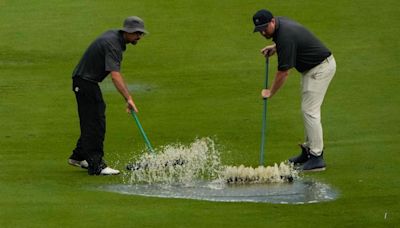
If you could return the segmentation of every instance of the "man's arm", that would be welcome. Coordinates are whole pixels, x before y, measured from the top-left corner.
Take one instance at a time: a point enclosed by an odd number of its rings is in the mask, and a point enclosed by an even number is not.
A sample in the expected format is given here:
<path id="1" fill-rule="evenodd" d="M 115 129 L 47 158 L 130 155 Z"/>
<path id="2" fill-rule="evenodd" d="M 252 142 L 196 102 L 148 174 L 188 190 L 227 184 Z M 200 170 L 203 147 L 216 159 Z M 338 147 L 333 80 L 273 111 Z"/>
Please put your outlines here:
<path id="1" fill-rule="evenodd" d="M 261 94 L 263 98 L 271 98 L 282 86 L 285 82 L 289 74 L 289 70 L 285 70 L 287 71 L 277 71 L 275 78 L 270 89 L 263 89 Z"/>
<path id="2" fill-rule="evenodd" d="M 111 72 L 112 81 L 117 89 L 120 93 L 125 99 L 127 103 L 127 112 L 129 112 L 132 110 L 133 110 L 138 113 L 138 109 L 137 109 L 133 100 L 129 93 L 129 91 L 126 85 L 120 72 L 114 71 Z"/>

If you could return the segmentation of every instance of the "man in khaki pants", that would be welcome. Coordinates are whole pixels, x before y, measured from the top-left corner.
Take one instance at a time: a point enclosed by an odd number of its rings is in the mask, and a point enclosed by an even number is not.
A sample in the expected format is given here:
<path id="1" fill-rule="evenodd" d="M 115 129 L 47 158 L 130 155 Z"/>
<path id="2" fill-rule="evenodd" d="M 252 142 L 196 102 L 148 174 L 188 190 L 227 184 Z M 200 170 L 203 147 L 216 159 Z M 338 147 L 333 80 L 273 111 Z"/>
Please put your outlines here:
<path id="1" fill-rule="evenodd" d="M 333 56 L 329 49 L 308 30 L 305 27 L 294 21 L 283 17 L 274 17 L 270 11 L 266 10 L 259 10 L 253 17 L 253 22 L 255 26 L 254 32 L 258 32 L 267 39 L 273 39 L 274 43 L 262 49 L 261 53 L 267 57 L 272 55 L 276 52 L 278 56 L 278 69 L 273 82 L 270 88 L 262 90 L 262 96 L 265 98 L 270 98 L 279 90 L 286 80 L 290 69 L 294 68 L 302 74 L 302 109 L 305 131 L 305 142 L 300 145 L 301 149 L 301 154 L 288 160 L 297 165 L 302 165 L 302 170 L 307 171 L 320 171 L 325 170 L 326 165 L 323 159 L 323 132 L 321 122 L 321 113 L 320 109 L 330 82 L 334 75 L 336 70 L 336 64 Z"/>

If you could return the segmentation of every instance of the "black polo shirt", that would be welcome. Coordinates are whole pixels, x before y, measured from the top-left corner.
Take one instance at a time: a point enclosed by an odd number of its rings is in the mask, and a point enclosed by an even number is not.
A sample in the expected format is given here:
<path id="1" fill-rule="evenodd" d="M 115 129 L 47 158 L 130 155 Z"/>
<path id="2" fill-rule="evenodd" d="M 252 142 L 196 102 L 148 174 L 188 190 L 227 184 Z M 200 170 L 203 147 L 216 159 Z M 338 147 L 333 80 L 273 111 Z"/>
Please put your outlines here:
<path id="1" fill-rule="evenodd" d="M 299 23 L 283 17 L 275 17 L 276 23 L 276 28 L 273 36 L 273 40 L 276 44 L 278 59 L 278 70 L 283 71 L 288 70 L 294 67 L 300 72 L 304 72 L 318 65 L 328 57 L 331 55 L 330 50 L 324 46 L 324 44 L 312 34 L 312 33 Z"/>
<path id="2" fill-rule="evenodd" d="M 73 77 L 79 77 L 86 80 L 94 82 L 101 82 L 111 71 L 115 71 L 119 72 L 123 56 L 123 53 L 126 49 L 126 45 L 123 36 L 123 32 L 118 30 L 109 30 L 104 33 L 91 43 L 76 67 L 73 72 Z"/>

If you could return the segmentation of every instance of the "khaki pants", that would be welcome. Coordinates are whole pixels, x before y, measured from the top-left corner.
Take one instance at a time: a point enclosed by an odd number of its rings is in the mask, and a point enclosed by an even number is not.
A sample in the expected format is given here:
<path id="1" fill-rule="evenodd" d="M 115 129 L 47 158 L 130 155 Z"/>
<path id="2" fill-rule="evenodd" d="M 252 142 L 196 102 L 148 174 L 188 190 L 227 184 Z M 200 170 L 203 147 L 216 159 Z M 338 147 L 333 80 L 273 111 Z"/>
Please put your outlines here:
<path id="1" fill-rule="evenodd" d="M 305 132 L 305 140 L 304 145 L 310 148 L 312 154 L 316 156 L 320 156 L 324 148 L 323 141 L 323 132 L 321 122 L 321 107 L 327 90 L 336 70 L 336 63 L 332 54 L 320 64 L 302 74 L 302 101 L 301 105 L 303 116 Z"/>

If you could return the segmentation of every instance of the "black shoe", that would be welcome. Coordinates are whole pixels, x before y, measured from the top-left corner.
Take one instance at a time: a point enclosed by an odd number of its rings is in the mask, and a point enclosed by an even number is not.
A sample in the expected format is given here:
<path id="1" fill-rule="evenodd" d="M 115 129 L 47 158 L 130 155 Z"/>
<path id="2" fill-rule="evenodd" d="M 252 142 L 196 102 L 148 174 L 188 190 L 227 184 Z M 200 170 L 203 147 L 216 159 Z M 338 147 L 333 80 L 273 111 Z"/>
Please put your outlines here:
<path id="1" fill-rule="evenodd" d="M 304 163 L 303 167 L 302 168 L 303 171 L 323 171 L 326 169 L 326 165 L 323 159 L 323 154 L 319 155 L 321 156 L 316 156 L 310 153 L 310 157 L 308 161 Z"/>
<path id="2" fill-rule="evenodd" d="M 289 159 L 289 162 L 296 164 L 294 165 L 302 164 L 308 161 L 310 157 L 309 149 L 310 151 L 310 149 L 302 144 L 299 144 L 299 145 L 301 148 L 301 154 L 295 157 Z"/>

